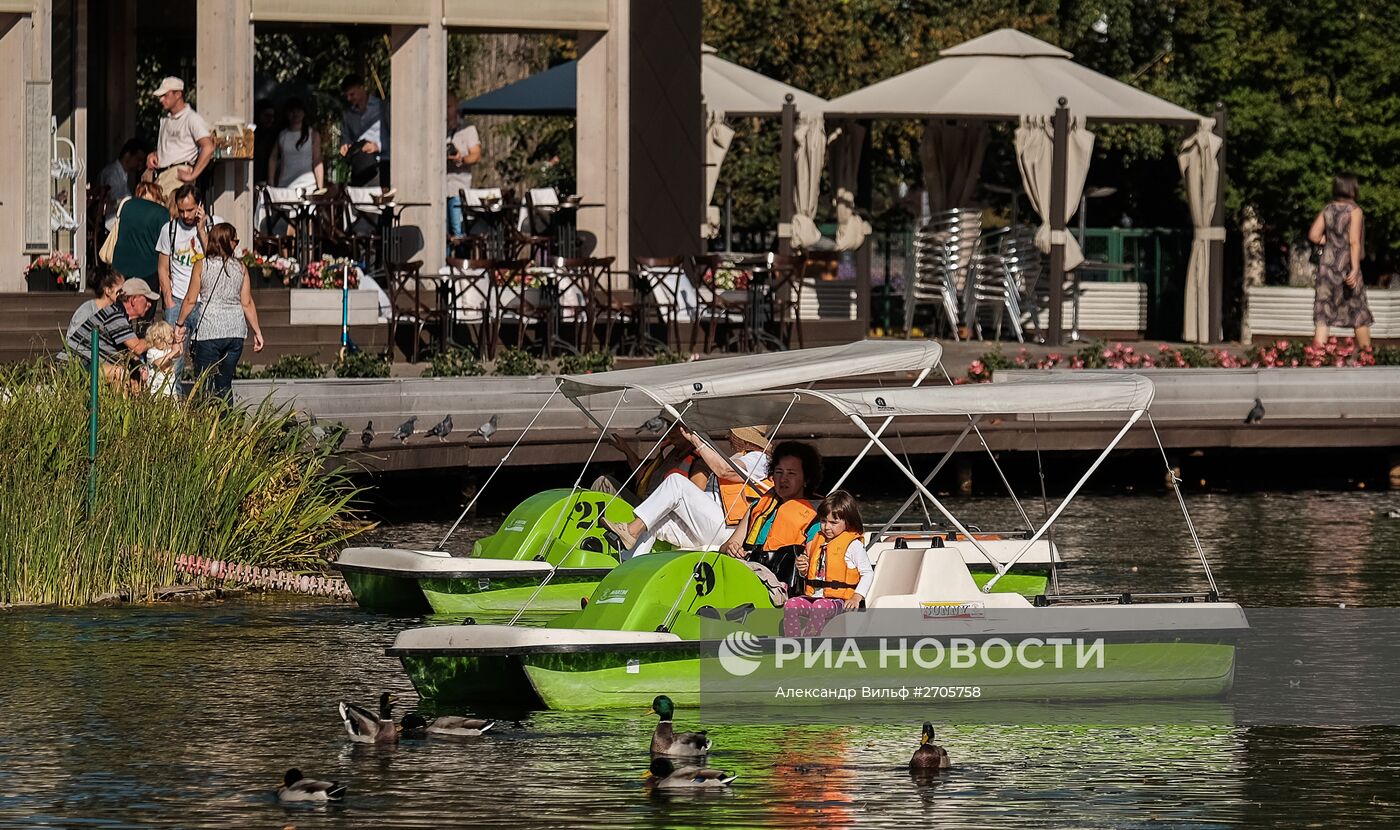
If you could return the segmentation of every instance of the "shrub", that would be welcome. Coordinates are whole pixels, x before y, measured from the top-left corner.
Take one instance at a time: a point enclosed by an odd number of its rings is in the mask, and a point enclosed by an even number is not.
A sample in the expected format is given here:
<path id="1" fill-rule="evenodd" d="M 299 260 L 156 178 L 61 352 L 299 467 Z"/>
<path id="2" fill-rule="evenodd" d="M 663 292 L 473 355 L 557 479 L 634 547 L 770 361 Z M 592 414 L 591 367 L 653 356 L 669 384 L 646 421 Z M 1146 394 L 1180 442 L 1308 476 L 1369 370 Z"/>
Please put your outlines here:
<path id="1" fill-rule="evenodd" d="M 537 360 L 523 349 L 512 347 L 501 350 L 495 362 L 494 374 L 504 376 L 527 376 L 543 374 L 546 370 L 546 366 Z"/>
<path id="2" fill-rule="evenodd" d="M 468 347 L 453 346 L 433 354 L 431 364 L 421 372 L 423 377 L 471 377 L 484 375 L 486 370 L 476 356 L 474 350 Z"/>
<path id="3" fill-rule="evenodd" d="M 370 354 L 366 352 L 348 352 L 339 358 L 333 367 L 337 378 L 388 378 L 391 373 L 391 365 L 387 356 Z"/>
<path id="4" fill-rule="evenodd" d="M 654 356 L 654 364 L 659 366 L 686 362 L 689 358 L 682 353 L 663 348 L 657 350 Z"/>
<path id="5" fill-rule="evenodd" d="M 240 362 L 237 366 L 235 372 L 235 380 L 246 380 L 253 379 L 257 376 L 255 371 L 251 364 Z"/>
<path id="6" fill-rule="evenodd" d="M 82 366 L 71 361 L 27 377 L 13 369 L 0 369 L 0 386 L 15 393 L 0 400 L 0 446 L 7 447 L 7 462 L 0 472 L 0 602 L 80 604 L 119 590 L 144 598 L 156 587 L 174 583 L 176 555 L 193 554 L 237 564 L 285 567 L 320 565 L 323 555 L 363 530 L 350 505 L 358 491 L 342 476 L 324 472 L 333 445 L 311 440 L 308 428 L 267 407 L 231 411 L 207 398 L 185 403 L 163 396 L 121 394 L 106 384 L 100 386 L 95 498 L 88 503 L 88 375 Z M 152 465 L 154 447 L 158 447 L 159 463 Z"/>
<path id="7" fill-rule="evenodd" d="M 615 357 L 610 350 L 594 350 L 578 355 L 567 354 L 559 359 L 559 373 L 564 374 L 582 374 L 608 371 L 614 368 Z"/>
<path id="8" fill-rule="evenodd" d="M 270 364 L 257 373 L 257 377 L 264 378 L 287 379 L 312 379 L 324 377 L 328 368 L 316 360 L 314 356 L 308 355 L 290 354 L 281 356 L 274 363 Z"/>

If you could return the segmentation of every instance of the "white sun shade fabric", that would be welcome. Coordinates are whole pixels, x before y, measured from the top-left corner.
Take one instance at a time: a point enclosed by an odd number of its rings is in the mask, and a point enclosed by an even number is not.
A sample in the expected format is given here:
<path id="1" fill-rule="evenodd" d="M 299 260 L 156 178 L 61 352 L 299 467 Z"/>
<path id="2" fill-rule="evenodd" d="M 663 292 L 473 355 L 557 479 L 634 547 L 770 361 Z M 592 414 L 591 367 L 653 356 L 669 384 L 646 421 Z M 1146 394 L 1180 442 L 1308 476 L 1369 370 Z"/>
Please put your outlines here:
<path id="1" fill-rule="evenodd" d="M 1186 188 L 1194 229 L 1186 279 L 1183 336 L 1184 342 L 1213 342 L 1209 315 L 1210 241 L 1224 239 L 1224 228 L 1211 225 L 1218 198 L 1219 153 L 1224 141 L 1213 132 L 1214 119 L 1202 119 L 1199 129 L 1184 142 L 1178 157 L 1179 166 Z"/>
<path id="2" fill-rule="evenodd" d="M 1073 114 L 1092 120 L 1194 122 L 1200 117 L 1188 110 L 1073 62 L 1072 54 L 1017 30 L 1001 29 L 942 51 L 938 60 L 827 102 L 825 109 L 831 115 L 845 117 L 927 117 L 1011 119 L 1026 115 L 1052 115 L 1060 97 L 1065 97 Z"/>
<path id="3" fill-rule="evenodd" d="M 997 383 L 823 390 L 783 390 L 694 400 L 683 420 L 698 429 L 719 430 L 738 424 L 804 424 L 837 422 L 856 416 L 866 420 L 890 417 L 921 417 L 1034 414 L 1041 415 L 1117 412 L 1127 413 L 1148 409 L 1153 397 L 1153 383 L 1141 375 L 1091 376 L 1071 375 Z"/>
<path id="4" fill-rule="evenodd" d="M 690 399 L 739 394 L 781 387 L 785 388 L 823 380 L 905 371 L 920 371 L 936 367 L 942 354 L 941 345 L 932 341 L 883 341 L 867 340 L 844 345 L 721 358 L 693 362 L 618 370 L 600 373 L 561 376 L 559 380 L 562 391 L 571 398 L 630 389 L 638 390 L 660 404 L 675 404 Z"/>
<path id="5" fill-rule="evenodd" d="M 826 100 L 798 88 L 720 58 L 712 47 L 702 44 L 702 92 L 706 109 L 724 111 L 729 117 L 774 116 L 780 114 L 787 95 L 792 94 L 797 111 L 819 111 L 826 105 Z"/>

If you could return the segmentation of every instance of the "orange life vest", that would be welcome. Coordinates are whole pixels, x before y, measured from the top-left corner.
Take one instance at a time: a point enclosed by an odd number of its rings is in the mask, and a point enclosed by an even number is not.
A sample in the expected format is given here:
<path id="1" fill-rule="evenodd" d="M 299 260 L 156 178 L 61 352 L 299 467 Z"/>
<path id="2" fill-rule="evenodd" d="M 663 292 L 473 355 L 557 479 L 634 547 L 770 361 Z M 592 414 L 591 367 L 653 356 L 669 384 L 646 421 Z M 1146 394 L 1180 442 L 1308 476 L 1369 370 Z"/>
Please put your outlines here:
<path id="1" fill-rule="evenodd" d="M 806 582 L 805 594 L 811 598 L 819 588 L 823 590 L 823 597 L 844 600 L 851 599 L 860 581 L 860 571 L 847 565 L 845 554 L 851 543 L 860 539 L 862 535 L 852 531 L 847 531 L 830 540 L 819 534 L 806 545 L 808 564 L 805 574 Z"/>
<path id="2" fill-rule="evenodd" d="M 816 511 L 810 501 L 802 498 L 783 500 L 778 497 L 775 491 L 768 491 L 753 504 L 749 512 L 750 521 L 744 544 L 746 549 L 770 551 L 793 545 L 805 546 L 807 531 L 816 517 Z M 771 525 L 762 543 L 758 541 L 762 529 L 771 517 Z"/>
<path id="3" fill-rule="evenodd" d="M 735 482 L 731 483 L 721 480 L 719 484 L 720 504 L 725 513 L 725 522 L 727 526 L 736 526 L 748 512 L 753 503 L 772 487 L 772 480 L 766 479 L 756 483 Z"/>

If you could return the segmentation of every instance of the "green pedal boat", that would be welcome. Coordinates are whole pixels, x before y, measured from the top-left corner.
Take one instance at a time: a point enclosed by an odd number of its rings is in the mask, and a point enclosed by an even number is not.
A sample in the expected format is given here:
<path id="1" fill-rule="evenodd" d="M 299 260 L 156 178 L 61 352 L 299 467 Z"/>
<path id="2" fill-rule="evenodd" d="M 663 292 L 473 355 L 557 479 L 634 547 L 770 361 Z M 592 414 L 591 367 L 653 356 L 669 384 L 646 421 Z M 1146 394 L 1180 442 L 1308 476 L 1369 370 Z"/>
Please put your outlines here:
<path id="1" fill-rule="evenodd" d="M 863 608 L 818 618 L 798 608 L 777 607 L 782 597 L 746 563 L 716 552 L 659 552 L 625 561 L 606 575 L 581 609 L 554 618 L 542 628 L 490 625 L 444 626 L 403 631 L 386 653 L 400 660 L 421 696 L 483 707 L 533 698 L 549 709 L 641 706 L 663 692 L 682 705 L 701 702 L 762 704 L 805 682 L 879 698 L 914 693 L 996 700 L 1194 699 L 1224 696 L 1233 684 L 1236 641 L 1249 627 L 1240 605 L 1222 601 L 1179 492 L 1178 499 L 1210 589 L 1168 594 L 1059 594 L 1052 576 L 1059 557 L 1046 535 L 1096 469 L 1151 405 L 1153 384 L 1141 375 L 1073 376 L 968 386 L 831 390 L 795 389 L 694 401 L 686 419 L 703 429 L 738 412 L 756 422 L 810 424 L 845 418 L 856 424 L 954 531 L 900 530 L 889 523 L 869 539 L 874 578 Z M 1066 419 L 1128 413 L 1124 425 L 1038 528 L 1010 534 L 981 533 L 966 526 L 926 487 L 943 462 L 922 482 L 865 422 L 907 417 L 966 417 L 970 431 L 983 416 L 1028 414 Z M 812 642 L 826 642 L 825 666 L 819 646 L 812 663 L 787 659 Z M 798 702 L 824 702 L 796 691 Z"/>

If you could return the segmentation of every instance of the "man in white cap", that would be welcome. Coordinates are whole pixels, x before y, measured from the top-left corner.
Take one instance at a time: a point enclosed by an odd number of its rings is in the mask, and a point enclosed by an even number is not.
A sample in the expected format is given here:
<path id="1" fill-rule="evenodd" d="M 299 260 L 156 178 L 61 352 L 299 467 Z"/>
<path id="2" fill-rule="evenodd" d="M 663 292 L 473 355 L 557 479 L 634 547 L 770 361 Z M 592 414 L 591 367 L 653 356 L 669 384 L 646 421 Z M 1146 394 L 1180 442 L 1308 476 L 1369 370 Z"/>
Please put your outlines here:
<path id="1" fill-rule="evenodd" d="M 183 185 L 195 182 L 211 161 L 215 147 L 207 122 L 185 101 L 185 86 L 181 78 L 165 77 L 154 93 L 165 112 L 160 121 L 157 148 L 147 159 L 148 174 L 168 194 Z"/>

